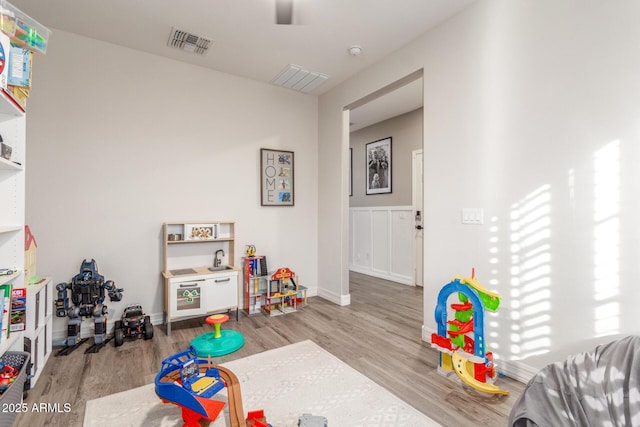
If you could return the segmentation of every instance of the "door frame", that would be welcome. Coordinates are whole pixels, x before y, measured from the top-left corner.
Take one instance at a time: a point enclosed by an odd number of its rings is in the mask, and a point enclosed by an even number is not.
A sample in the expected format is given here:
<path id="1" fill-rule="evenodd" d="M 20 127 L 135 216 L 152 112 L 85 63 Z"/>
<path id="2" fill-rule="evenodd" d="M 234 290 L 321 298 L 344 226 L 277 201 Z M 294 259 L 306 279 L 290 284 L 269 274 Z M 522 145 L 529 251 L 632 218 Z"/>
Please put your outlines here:
<path id="1" fill-rule="evenodd" d="M 351 250 L 350 239 L 351 232 L 350 227 L 350 205 L 348 192 L 350 171 L 348 154 L 350 145 L 350 111 L 387 94 L 407 84 L 419 79 L 423 80 L 423 87 L 422 89 L 423 101 L 422 105 L 424 106 L 424 82 L 423 78 L 424 70 L 421 68 L 347 105 L 343 105 L 342 118 L 342 174 L 343 178 L 342 182 L 343 194 L 343 209 L 341 218 L 341 222 L 347 232 L 343 234 L 343 240 L 342 245 L 344 257 L 341 269 L 342 277 L 342 289 L 348 296 L 339 304 L 346 305 L 350 304 L 349 285 L 349 255 Z M 423 111 L 423 147 L 424 145 L 424 109 Z"/>
<path id="2" fill-rule="evenodd" d="M 416 228 L 419 224 L 422 228 L 424 224 L 424 184 L 423 180 L 424 172 L 424 168 L 423 149 L 412 150 L 412 212 Z M 424 286 L 424 228 L 419 230 L 415 228 L 413 243 L 413 257 L 414 285 L 419 286 Z M 418 156 L 422 159 L 420 166 L 416 165 Z M 418 219 L 418 210 L 420 210 L 420 219 Z M 417 181 L 419 185 L 415 185 Z"/>

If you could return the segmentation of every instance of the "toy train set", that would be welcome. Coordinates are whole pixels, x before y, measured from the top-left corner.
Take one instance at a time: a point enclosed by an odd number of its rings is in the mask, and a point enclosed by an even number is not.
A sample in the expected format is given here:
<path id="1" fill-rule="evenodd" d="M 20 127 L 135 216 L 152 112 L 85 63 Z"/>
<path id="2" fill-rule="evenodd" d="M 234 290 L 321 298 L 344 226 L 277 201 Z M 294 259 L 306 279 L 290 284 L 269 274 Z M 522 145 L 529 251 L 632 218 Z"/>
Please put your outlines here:
<path id="1" fill-rule="evenodd" d="M 161 370 L 155 378 L 155 391 L 158 397 L 165 403 L 172 403 L 180 407 L 182 411 L 182 417 L 185 422 L 184 427 L 201 427 L 200 420 L 214 421 L 225 406 L 224 401 L 213 399 L 222 389 L 227 388 L 227 398 L 229 409 L 230 427 L 236 427 L 247 426 L 268 427 L 262 410 L 250 412 L 245 420 L 240 385 L 237 376 L 230 370 L 221 366 L 213 366 L 210 357 L 206 360 L 198 358 L 196 349 L 192 346 L 189 350 L 177 353 L 163 360 Z"/>

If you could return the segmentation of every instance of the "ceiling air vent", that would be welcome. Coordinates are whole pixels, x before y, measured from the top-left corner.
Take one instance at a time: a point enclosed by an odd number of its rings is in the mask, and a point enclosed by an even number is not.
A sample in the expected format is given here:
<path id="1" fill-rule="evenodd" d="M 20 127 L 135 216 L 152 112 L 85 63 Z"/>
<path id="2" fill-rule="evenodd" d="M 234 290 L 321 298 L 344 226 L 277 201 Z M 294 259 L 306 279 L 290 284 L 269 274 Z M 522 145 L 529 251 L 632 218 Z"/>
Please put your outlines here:
<path id="1" fill-rule="evenodd" d="M 272 84 L 307 93 L 311 92 L 323 83 L 329 78 L 327 75 L 321 73 L 309 71 L 297 65 L 289 64 L 271 81 Z"/>
<path id="2" fill-rule="evenodd" d="M 203 55 L 206 54 L 212 42 L 210 39 L 204 38 L 173 27 L 170 34 L 168 42 L 168 46 L 186 51 Z"/>

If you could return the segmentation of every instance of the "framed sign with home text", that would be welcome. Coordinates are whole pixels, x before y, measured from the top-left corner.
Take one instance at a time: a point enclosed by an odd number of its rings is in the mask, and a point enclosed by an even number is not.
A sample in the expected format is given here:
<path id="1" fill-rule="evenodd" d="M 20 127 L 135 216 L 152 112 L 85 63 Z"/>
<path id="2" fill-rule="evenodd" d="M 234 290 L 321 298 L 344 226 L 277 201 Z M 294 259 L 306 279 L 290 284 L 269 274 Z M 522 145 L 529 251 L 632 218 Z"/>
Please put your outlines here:
<path id="1" fill-rule="evenodd" d="M 260 150 L 261 203 L 262 206 L 294 206 L 294 153 L 290 151 L 263 149 Z"/>

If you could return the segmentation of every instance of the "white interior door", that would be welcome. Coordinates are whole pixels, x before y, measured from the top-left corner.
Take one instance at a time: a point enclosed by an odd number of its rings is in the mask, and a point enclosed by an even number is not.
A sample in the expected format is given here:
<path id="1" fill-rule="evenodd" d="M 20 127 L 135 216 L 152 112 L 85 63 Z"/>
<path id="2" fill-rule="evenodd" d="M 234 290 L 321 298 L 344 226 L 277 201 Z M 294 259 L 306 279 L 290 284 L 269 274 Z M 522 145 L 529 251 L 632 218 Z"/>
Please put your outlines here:
<path id="1" fill-rule="evenodd" d="M 415 224 L 414 233 L 414 283 L 418 286 L 423 286 L 423 267 L 424 263 L 423 254 L 423 150 L 414 150 L 412 153 L 412 186 L 413 212 Z"/>

